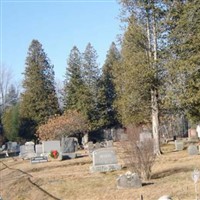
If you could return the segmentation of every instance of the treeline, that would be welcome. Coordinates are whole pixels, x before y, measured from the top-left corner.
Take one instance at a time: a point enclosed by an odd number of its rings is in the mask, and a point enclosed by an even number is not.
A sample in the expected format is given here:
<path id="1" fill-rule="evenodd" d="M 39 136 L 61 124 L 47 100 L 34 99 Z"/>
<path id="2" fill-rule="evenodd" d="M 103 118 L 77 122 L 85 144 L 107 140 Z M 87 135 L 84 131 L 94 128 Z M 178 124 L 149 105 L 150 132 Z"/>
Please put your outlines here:
<path id="1" fill-rule="evenodd" d="M 69 119 L 71 115 L 65 113 L 77 113 L 77 119 L 80 117 L 88 126 L 84 127 L 84 131 L 94 131 L 99 129 L 120 126 L 126 126 L 130 124 L 152 124 L 153 135 L 157 142 L 157 153 L 159 153 L 159 137 L 161 125 L 174 122 L 176 118 L 182 117 L 192 125 L 196 125 L 200 120 L 200 25 L 200 0 L 188 1 L 155 1 L 149 0 L 145 1 L 119 0 L 123 11 L 121 18 L 126 27 L 121 40 L 119 51 L 114 42 L 113 42 L 108 50 L 105 62 L 101 69 L 97 62 L 97 53 L 94 48 L 90 43 L 86 46 L 85 50 L 82 54 L 76 46 L 73 47 L 67 60 L 67 64 L 63 90 L 62 91 L 62 102 L 59 106 L 58 96 L 55 86 L 53 66 L 50 62 L 39 41 L 33 40 L 29 48 L 27 57 L 23 83 L 23 90 L 17 103 L 10 106 L 2 112 L 2 122 L 5 135 L 8 139 L 21 138 L 33 138 L 37 132 L 38 128 L 48 122 L 49 118 L 58 118 L 66 114 L 68 125 L 68 130 L 77 131 L 82 131 L 80 126 L 78 130 L 69 128 L 73 123 Z"/>

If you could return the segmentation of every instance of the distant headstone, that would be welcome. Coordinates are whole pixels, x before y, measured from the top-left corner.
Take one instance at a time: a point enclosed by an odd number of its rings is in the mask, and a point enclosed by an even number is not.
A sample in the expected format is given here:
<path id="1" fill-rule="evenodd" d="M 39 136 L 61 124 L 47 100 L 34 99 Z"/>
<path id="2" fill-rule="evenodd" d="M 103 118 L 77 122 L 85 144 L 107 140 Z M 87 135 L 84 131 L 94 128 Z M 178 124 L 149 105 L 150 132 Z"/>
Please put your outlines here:
<path id="1" fill-rule="evenodd" d="M 82 138 L 82 144 L 85 145 L 88 143 L 89 137 L 88 133 L 86 133 Z"/>
<path id="2" fill-rule="evenodd" d="M 143 131 L 145 132 L 140 133 L 139 138 L 140 142 L 146 142 L 144 141 L 148 140 L 152 139 L 152 135 L 151 132 L 147 131 Z"/>
<path id="3" fill-rule="evenodd" d="M 180 140 L 175 140 L 175 149 L 178 151 L 182 151 L 184 148 L 184 142 Z"/>
<path id="4" fill-rule="evenodd" d="M 56 150 L 60 153 L 61 150 L 60 145 L 60 141 L 58 140 L 55 140 L 51 141 L 42 141 L 42 150 L 44 155 L 48 155 L 52 150 Z"/>
<path id="5" fill-rule="evenodd" d="M 30 159 L 35 156 L 36 156 L 34 145 L 34 143 L 32 142 L 26 142 L 25 145 L 20 146 L 20 157 L 22 157 L 24 159 Z"/>
<path id="6" fill-rule="evenodd" d="M 106 141 L 106 147 L 108 148 L 113 147 L 113 140 L 110 140 Z"/>
<path id="7" fill-rule="evenodd" d="M 91 155 L 94 150 L 94 146 L 93 142 L 89 141 L 91 142 L 88 142 L 88 154 Z"/>
<path id="8" fill-rule="evenodd" d="M 73 153 L 77 150 L 78 142 L 77 138 L 73 137 L 63 137 L 61 141 L 61 152 L 64 153 Z"/>
<path id="9" fill-rule="evenodd" d="M 172 200 L 171 196 L 167 195 L 165 195 L 161 197 L 157 200 Z"/>
<path id="10" fill-rule="evenodd" d="M 199 151 L 198 152 L 197 146 L 196 146 L 192 144 L 188 146 L 188 151 L 189 155 L 198 155 Z"/>
<path id="11" fill-rule="evenodd" d="M 117 180 L 117 187 L 118 189 L 127 188 L 138 188 L 142 187 L 142 183 L 141 179 L 140 179 L 138 174 L 136 173 L 127 172 L 126 174 L 122 175 L 119 176 Z"/>
<path id="12" fill-rule="evenodd" d="M 10 141 L 6 143 L 7 145 L 7 151 L 11 151 L 12 147 L 12 142 Z"/>
<path id="13" fill-rule="evenodd" d="M 189 129 L 188 132 L 188 137 L 191 138 L 197 138 L 198 137 L 196 129 Z"/>
<path id="14" fill-rule="evenodd" d="M 99 142 L 96 142 L 95 145 L 95 149 L 99 149 L 101 147 Z"/>
<path id="15" fill-rule="evenodd" d="M 43 154 L 43 151 L 42 144 L 36 144 L 35 147 L 36 154 L 39 156 Z"/>
<path id="16" fill-rule="evenodd" d="M 110 171 L 119 170 L 121 169 L 121 165 L 117 164 L 117 161 L 116 154 L 113 148 L 102 148 L 93 151 L 93 164 L 90 168 L 90 171 L 93 172 L 103 172 Z"/>

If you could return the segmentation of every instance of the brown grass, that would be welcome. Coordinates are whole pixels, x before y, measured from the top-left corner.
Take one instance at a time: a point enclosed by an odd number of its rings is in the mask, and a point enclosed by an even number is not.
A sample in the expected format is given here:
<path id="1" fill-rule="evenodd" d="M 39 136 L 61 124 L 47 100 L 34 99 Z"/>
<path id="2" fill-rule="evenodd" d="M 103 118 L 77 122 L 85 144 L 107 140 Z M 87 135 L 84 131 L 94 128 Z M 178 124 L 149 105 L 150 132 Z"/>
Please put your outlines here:
<path id="1" fill-rule="evenodd" d="M 18 158 L 16 162 L 11 158 L 1 159 L 0 168 L 0 194 L 4 200 L 140 200 L 140 196 L 143 195 L 144 200 L 156 200 L 161 196 L 167 194 L 172 195 L 174 200 L 191 200 L 195 199 L 194 184 L 191 177 L 192 171 L 196 168 L 200 168 L 200 159 L 199 155 L 195 156 L 189 156 L 186 150 L 175 153 L 173 144 L 169 144 L 162 147 L 164 154 L 157 158 L 156 162 L 153 168 L 153 174 L 152 178 L 149 182 L 143 183 L 143 187 L 138 189 L 117 189 L 116 184 L 116 179 L 118 175 L 126 172 L 126 169 L 119 171 L 104 173 L 97 173 L 91 174 L 89 171 L 89 166 L 93 163 L 89 157 L 84 157 L 71 160 L 61 161 L 53 161 L 46 163 L 36 164 L 32 164 L 28 161 L 24 161 Z"/>

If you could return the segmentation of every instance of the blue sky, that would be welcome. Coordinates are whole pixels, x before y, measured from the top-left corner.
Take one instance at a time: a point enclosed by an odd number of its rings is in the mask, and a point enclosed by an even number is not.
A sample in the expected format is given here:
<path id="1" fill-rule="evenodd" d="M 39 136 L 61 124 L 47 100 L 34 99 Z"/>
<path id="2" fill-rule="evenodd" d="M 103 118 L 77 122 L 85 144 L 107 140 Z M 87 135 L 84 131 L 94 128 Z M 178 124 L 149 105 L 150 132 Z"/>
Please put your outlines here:
<path id="1" fill-rule="evenodd" d="M 102 67 L 107 52 L 112 41 L 117 42 L 117 34 L 121 33 L 120 28 L 120 21 L 119 19 L 120 7 L 116 0 L 92 1 L 55 1 L 17 0 L 13 1 L 5 0 L 1 0 L 1 64 L 11 68 L 16 79 L 22 80 L 23 76 L 20 74 L 24 72 L 25 66 L 25 61 L 29 45 L 33 39 L 38 39 L 42 44 L 44 49 L 54 66 L 55 75 L 56 79 L 63 80 L 67 65 L 66 61 L 73 46 L 76 45 L 82 53 L 89 41 L 96 50 L 99 56 L 98 61 Z"/>

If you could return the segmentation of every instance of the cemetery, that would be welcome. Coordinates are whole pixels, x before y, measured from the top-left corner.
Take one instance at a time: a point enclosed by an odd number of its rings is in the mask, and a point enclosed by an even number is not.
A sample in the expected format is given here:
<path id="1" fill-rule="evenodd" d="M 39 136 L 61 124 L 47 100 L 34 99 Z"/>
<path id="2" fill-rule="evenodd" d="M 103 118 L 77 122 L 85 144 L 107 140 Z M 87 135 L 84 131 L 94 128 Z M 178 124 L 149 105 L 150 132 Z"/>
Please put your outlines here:
<path id="1" fill-rule="evenodd" d="M 17 149 L 18 155 L 14 156 L 4 157 L 0 159 L 1 187 L 1 195 L 3 199 L 29 199 L 33 200 L 40 199 L 47 199 L 72 200 L 76 199 L 87 200 L 99 199 L 100 200 L 109 199 L 142 200 L 188 200 L 198 198 L 198 193 L 200 172 L 198 170 L 200 165 L 199 144 L 189 134 L 189 138 L 176 138 L 176 140 L 161 144 L 162 155 L 157 157 L 152 168 L 152 175 L 150 180 L 145 180 L 137 173 L 129 169 L 123 159 L 123 155 L 122 140 L 110 140 L 95 142 L 89 141 L 84 149 L 78 147 L 76 138 L 71 137 L 62 138 L 61 140 L 43 141 L 39 145 L 32 142 L 27 142 L 20 146 L 15 143 L 7 145 L 10 152 Z M 151 135 L 147 132 L 141 132 L 137 144 L 139 148 L 147 140 L 151 140 Z"/>

